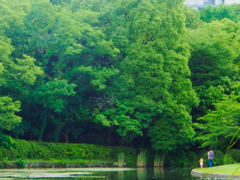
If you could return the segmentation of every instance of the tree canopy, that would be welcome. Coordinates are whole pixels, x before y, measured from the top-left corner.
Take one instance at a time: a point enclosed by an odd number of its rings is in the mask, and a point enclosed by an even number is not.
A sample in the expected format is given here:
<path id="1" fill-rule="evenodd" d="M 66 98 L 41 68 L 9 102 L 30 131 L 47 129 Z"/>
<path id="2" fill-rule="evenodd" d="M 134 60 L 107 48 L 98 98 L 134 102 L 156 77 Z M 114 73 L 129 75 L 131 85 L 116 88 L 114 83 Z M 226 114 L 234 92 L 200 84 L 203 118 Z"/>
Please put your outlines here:
<path id="1" fill-rule="evenodd" d="M 202 147 L 209 147 L 225 150 L 227 149 L 229 144 L 233 138 L 235 139 L 239 139 L 239 124 L 240 110 L 239 95 L 237 95 L 233 93 L 233 94 L 226 96 L 224 96 L 223 100 L 220 101 L 214 104 L 215 109 L 199 119 L 199 121 L 203 121 L 205 123 L 196 123 L 195 126 L 200 129 L 202 130 L 200 135 L 195 139 L 201 142 L 202 142 Z"/>
<path id="2" fill-rule="evenodd" d="M 236 130 L 238 125 L 239 82 L 240 48 L 240 42 L 238 17 L 239 5 L 210 7 L 197 11 L 184 6 L 183 0 L 117 0 L 113 1 L 105 0 L 38 0 L 14 1 L 0 0 L 0 117 L 1 131 L 12 136 L 29 140 L 64 142 L 92 143 L 107 145 L 125 145 L 152 149 L 156 152 L 166 153 L 199 142 L 201 147 L 206 147 L 212 144 L 216 147 L 220 137 L 224 137 L 227 141 L 222 141 L 221 147 L 225 147 L 233 133 L 227 134 L 232 129 Z M 219 131 L 225 127 L 224 131 Z"/>

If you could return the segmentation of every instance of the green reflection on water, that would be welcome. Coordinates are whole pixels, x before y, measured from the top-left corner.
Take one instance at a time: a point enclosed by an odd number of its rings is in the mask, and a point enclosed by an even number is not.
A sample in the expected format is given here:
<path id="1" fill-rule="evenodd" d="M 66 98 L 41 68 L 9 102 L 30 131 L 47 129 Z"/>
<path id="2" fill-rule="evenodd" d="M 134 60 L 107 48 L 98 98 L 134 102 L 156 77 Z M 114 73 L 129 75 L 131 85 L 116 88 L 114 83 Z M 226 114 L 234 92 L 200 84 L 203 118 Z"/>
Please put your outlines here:
<path id="1" fill-rule="evenodd" d="M 226 179 L 214 178 L 203 178 L 191 177 L 190 173 L 191 169 L 187 168 L 166 169 L 160 168 L 138 168 L 134 169 L 126 168 L 78 168 L 74 169 L 25 169 L 21 170 L 17 169 L 13 169 L 9 170 L 5 169 L 0 171 L 0 180 L 14 180 L 25 179 L 52 180 L 61 180 L 65 179 L 82 180 L 97 180 L 95 179 L 104 180 L 162 180 L 224 180 Z"/>

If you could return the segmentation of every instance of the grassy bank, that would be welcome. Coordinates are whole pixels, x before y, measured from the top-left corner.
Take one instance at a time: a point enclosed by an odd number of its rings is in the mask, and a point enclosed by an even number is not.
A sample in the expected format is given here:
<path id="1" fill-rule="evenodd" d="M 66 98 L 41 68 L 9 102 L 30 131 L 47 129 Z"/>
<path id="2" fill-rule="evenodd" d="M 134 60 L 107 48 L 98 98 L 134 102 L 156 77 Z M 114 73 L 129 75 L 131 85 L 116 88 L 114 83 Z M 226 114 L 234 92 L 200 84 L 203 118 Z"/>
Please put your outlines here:
<path id="1" fill-rule="evenodd" d="M 233 176 L 234 177 L 239 176 L 240 178 L 240 164 L 230 164 L 230 165 L 214 166 L 216 167 L 208 168 L 197 168 L 192 170 L 192 174 L 195 176 L 199 176 L 204 177 L 204 176 L 209 177 L 209 176 L 216 177 L 229 177 Z"/>
<path id="2" fill-rule="evenodd" d="M 124 161 L 127 166 L 135 166 L 137 157 L 136 150 L 132 148 L 124 147 L 112 147 L 95 145 L 83 144 L 49 143 L 43 142 L 39 142 L 20 140 L 15 139 L 14 142 L 15 144 L 13 149 L 8 149 L 0 146 L 0 166 L 2 167 L 11 166 L 9 167 L 20 165 L 24 166 L 24 164 L 31 166 L 37 166 L 40 162 L 40 166 L 46 166 L 53 167 L 51 166 L 66 167 L 92 167 L 97 166 L 101 167 L 106 166 L 114 166 L 118 160 L 118 155 L 123 152 L 124 156 Z"/>

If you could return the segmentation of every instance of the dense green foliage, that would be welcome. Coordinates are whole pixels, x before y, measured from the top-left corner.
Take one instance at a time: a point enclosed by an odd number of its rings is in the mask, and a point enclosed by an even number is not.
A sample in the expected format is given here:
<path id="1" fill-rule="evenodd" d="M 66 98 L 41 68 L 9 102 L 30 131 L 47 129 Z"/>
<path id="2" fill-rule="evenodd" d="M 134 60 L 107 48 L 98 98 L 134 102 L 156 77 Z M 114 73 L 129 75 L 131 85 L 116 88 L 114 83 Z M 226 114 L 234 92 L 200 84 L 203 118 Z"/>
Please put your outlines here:
<path id="1" fill-rule="evenodd" d="M 211 146 L 222 150 L 228 147 L 228 143 L 238 130 L 239 91 L 240 43 L 239 5 L 208 7 L 199 11 L 184 7 L 183 0 L 118 0 L 114 1 L 106 0 L 99 1 L 95 0 L 11 0 L 0 0 L 0 59 L 0 131 L 11 136 L 28 140 L 52 142 L 90 143 L 104 145 L 124 145 L 151 150 L 158 155 L 158 164 L 163 164 L 166 153 L 182 149 L 177 153 L 186 152 L 190 148 L 207 147 Z M 83 145 L 71 145 L 73 149 L 79 148 L 78 152 L 65 150 L 63 145 L 49 148 L 57 154 L 51 154 L 46 146 L 56 146 L 51 144 L 37 145 L 30 142 L 32 151 L 37 151 L 33 154 L 44 159 L 61 156 L 72 159 L 81 158 L 97 158 L 99 153 L 92 150 L 89 153 Z M 29 145 L 19 141 L 23 148 L 12 152 L 12 156 L 17 157 L 22 153 L 25 158 L 32 158 L 30 154 L 25 152 Z M 8 145 L 8 140 L 3 138 L 2 143 L 3 148 Z M 110 154 L 110 149 L 105 153 L 101 153 L 105 159 Z M 239 144 L 235 143 L 234 147 L 239 148 Z M 186 160 L 179 164 L 188 164 Z"/>
<path id="2" fill-rule="evenodd" d="M 221 20 L 225 18 L 229 19 L 235 22 L 239 22 L 240 18 L 239 11 L 240 13 L 240 4 L 233 4 L 231 5 L 222 5 L 215 7 L 209 6 L 200 11 L 200 17 L 203 21 L 208 22 L 214 21 L 217 20 Z"/>
<path id="3" fill-rule="evenodd" d="M 1 134 L 0 135 L 0 144 L 1 148 L 4 148 L 9 150 L 13 150 L 16 146 L 16 144 L 12 137 Z"/>
<path id="4" fill-rule="evenodd" d="M 206 123 L 196 123 L 196 127 L 197 127 L 202 130 L 201 132 L 202 134 L 195 139 L 202 141 L 202 146 L 205 147 L 213 146 L 219 149 L 225 150 L 229 147 L 225 146 L 230 143 L 230 145 L 234 142 L 240 137 L 239 129 L 240 123 L 239 125 L 240 110 L 239 95 L 232 94 L 228 96 L 224 96 L 223 100 L 220 101 L 216 103 L 214 103 L 215 109 L 199 119 L 200 120 L 204 121 Z M 221 139 L 221 141 L 218 140 Z"/>
<path id="5" fill-rule="evenodd" d="M 209 147 L 227 151 L 233 147 L 239 148 L 238 137 L 239 139 L 238 109 L 240 105 L 239 98 L 239 81 L 240 77 L 239 70 L 239 29 L 238 16 L 235 12 L 239 10 L 239 5 L 231 5 L 229 6 L 218 6 L 214 8 L 208 7 L 200 11 L 201 19 L 207 22 L 202 22 L 200 26 L 194 29 L 188 29 L 185 37 L 191 48 L 191 57 L 189 63 L 192 74 L 191 78 L 192 80 L 193 86 L 197 93 L 200 100 L 199 106 L 192 111 L 193 118 L 195 122 L 196 137 L 195 140 L 201 147 Z M 230 15 L 231 13 L 231 18 L 226 15 L 227 9 Z M 212 15 L 208 10 L 212 10 Z M 206 16 L 204 20 L 204 15 Z"/>
<path id="6" fill-rule="evenodd" d="M 192 71 L 192 77 L 191 75 L 193 86 L 201 100 L 200 104 L 194 112 L 194 116 L 199 117 L 205 115 L 209 109 L 212 109 L 212 103 L 216 102 L 221 99 L 223 94 L 229 94 L 233 91 L 238 91 L 239 89 L 238 85 L 239 75 L 239 67 L 236 62 L 239 56 L 239 44 L 238 25 L 232 21 L 224 19 L 226 20 L 216 21 L 210 23 L 204 23 L 202 26 L 195 30 L 191 30 L 186 33 L 186 39 L 189 43 L 191 47 L 191 56 L 190 60 L 189 65 Z"/>
<path id="7" fill-rule="evenodd" d="M 15 140 L 15 148 L 11 150 L 7 149 L 0 149 L 0 162 L 6 159 L 10 161 L 17 160 L 21 159 L 25 161 L 27 160 L 29 161 L 33 160 L 44 161 L 64 160 L 68 161 L 77 160 L 81 162 L 85 160 L 91 160 L 95 162 L 109 162 L 113 164 L 117 162 L 119 153 L 124 153 L 124 161 L 130 166 L 136 166 L 136 160 L 137 156 L 136 154 L 136 150 L 132 148 L 122 147 L 110 147 L 93 145 L 81 144 L 52 143 L 38 142 L 19 140 Z"/>

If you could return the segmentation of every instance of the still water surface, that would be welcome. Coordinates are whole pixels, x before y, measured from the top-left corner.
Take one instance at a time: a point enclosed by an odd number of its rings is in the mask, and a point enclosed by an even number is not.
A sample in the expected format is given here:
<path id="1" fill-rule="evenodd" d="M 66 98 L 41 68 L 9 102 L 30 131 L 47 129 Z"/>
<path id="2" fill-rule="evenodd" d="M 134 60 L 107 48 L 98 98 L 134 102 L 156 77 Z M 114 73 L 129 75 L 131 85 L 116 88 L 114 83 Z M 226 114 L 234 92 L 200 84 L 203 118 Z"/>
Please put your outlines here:
<path id="1" fill-rule="evenodd" d="M 148 169 L 142 168 L 133 169 L 127 168 L 82 168 L 80 169 L 21 169 L 23 170 L 15 169 L 10 169 L 12 170 L 4 169 L 0 170 L 0 180 L 30 179 L 47 180 L 63 180 L 67 179 L 74 180 L 228 180 L 223 178 L 204 178 L 192 177 L 190 173 L 191 169 L 187 168 L 167 169 L 164 170 L 159 168 L 146 168 Z"/>

